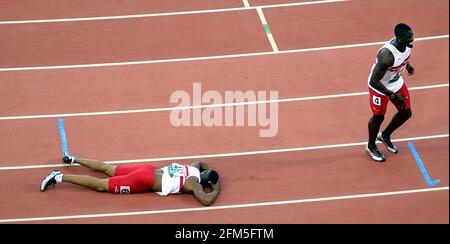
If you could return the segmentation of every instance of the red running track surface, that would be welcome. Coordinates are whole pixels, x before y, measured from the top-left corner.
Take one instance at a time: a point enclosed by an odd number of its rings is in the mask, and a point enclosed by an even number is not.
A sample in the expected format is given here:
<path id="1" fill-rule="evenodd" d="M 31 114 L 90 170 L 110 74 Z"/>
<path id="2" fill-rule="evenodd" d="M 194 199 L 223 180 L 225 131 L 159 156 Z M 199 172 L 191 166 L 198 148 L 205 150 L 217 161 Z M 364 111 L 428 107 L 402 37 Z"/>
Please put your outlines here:
<path id="1" fill-rule="evenodd" d="M 299 53 L 112 67 L 0 72 L 0 184 L 12 186 L 0 190 L 0 222 L 21 222 L 20 218 L 125 213 L 137 211 L 151 211 L 144 214 L 121 217 L 97 217 L 89 216 L 58 220 L 34 219 L 36 223 L 182 223 L 251 223 L 448 223 L 448 117 L 448 37 L 416 42 L 411 63 L 416 67 L 416 76 L 404 77 L 409 87 L 441 85 L 437 87 L 411 91 L 413 118 L 395 133 L 394 138 L 407 138 L 439 135 L 435 139 L 414 140 L 415 145 L 432 179 L 441 179 L 438 191 L 385 196 L 386 192 L 421 189 L 429 189 L 405 141 L 397 142 L 401 153 L 392 156 L 381 146 L 387 157 L 385 164 L 374 163 L 366 154 L 363 145 L 241 156 L 204 158 L 221 173 L 223 190 L 212 210 L 193 212 L 188 209 L 202 207 L 191 195 L 161 197 L 153 193 L 125 196 L 98 193 L 68 184 L 60 184 L 44 193 L 38 191 L 40 180 L 53 168 L 59 168 L 61 152 L 56 118 L 16 119 L 1 119 L 10 116 L 50 114 L 170 107 L 170 94 L 177 90 L 191 91 L 193 82 L 201 82 L 203 90 L 277 90 L 280 98 L 306 97 L 367 91 L 367 75 L 380 45 Z M 280 103 L 277 137 L 259 138 L 259 127 L 173 127 L 169 120 L 170 112 L 152 112 L 132 114 L 68 117 L 64 118 L 70 151 L 85 157 L 110 161 L 241 152 L 366 142 L 367 138 L 367 121 L 370 116 L 367 95 Z M 1 68 L 131 61 L 272 51 L 255 9 L 229 12 L 115 20 L 36 24 L 0 25 Z M 448 1 L 390 1 L 359 1 L 264 9 L 269 26 L 280 49 L 285 50 L 382 41 L 390 38 L 394 22 L 404 21 L 412 24 L 417 37 L 448 35 Z M 63 18 L 242 7 L 241 1 L 217 1 L 214 5 L 195 0 L 190 4 L 157 4 L 152 8 L 128 5 L 119 12 L 102 7 L 102 1 L 96 1 L 98 8 L 84 9 L 81 5 L 78 12 L 59 11 L 61 6 L 51 2 L 36 8 L 31 15 L 17 15 L 17 20 L 43 18 Z M 397 15 L 390 15 L 379 22 L 373 21 L 375 14 L 398 5 L 406 9 Z M 63 167 L 62 172 L 106 177 L 81 167 Z M 288 3 L 293 1 L 277 1 L 249 0 L 251 5 Z M 315 202 L 280 205 L 281 201 L 315 199 Z M 318 198 L 350 195 L 351 199 L 323 201 Z M 183 209 L 182 213 L 158 213 L 153 211 Z M 380 194 L 367 198 L 354 198 L 357 194 Z M 170 162 L 163 160 L 154 163 L 160 168 Z M 38 168 L 14 169 L 5 167 L 38 166 Z M 395 110 L 390 105 L 387 117 L 391 117 Z M 265 206 L 242 206 L 265 202 Z M 14 15 L 5 15 L 4 20 L 12 20 Z M 16 184 L 9 184 L 12 179 L 22 179 Z M 353 32 L 355 23 L 362 27 Z M 12 12 L 19 5 L 9 5 Z M 33 7 L 34 1 L 29 1 L 27 7 Z M 325 11 L 328 18 L 320 18 Z M 196 159 L 180 160 L 188 163 Z"/>

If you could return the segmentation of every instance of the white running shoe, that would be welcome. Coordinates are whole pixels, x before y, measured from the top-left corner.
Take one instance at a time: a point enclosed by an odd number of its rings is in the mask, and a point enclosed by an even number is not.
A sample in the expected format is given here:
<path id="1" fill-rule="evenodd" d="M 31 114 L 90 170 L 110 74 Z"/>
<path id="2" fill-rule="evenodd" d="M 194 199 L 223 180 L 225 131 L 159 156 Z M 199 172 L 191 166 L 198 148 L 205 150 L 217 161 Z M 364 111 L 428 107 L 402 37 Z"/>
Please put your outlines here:
<path id="1" fill-rule="evenodd" d="M 42 182 L 40 187 L 40 191 L 43 192 L 50 186 L 57 184 L 55 177 L 58 175 L 59 175 L 62 173 L 58 170 L 53 170 L 49 175 L 44 178 Z"/>
<path id="2" fill-rule="evenodd" d="M 393 154 L 397 154 L 398 152 L 398 150 L 396 146 L 391 142 L 390 137 L 387 138 L 382 136 L 382 133 L 379 133 L 377 137 L 377 139 L 383 143 L 387 148 L 389 152 Z"/>
<path id="3" fill-rule="evenodd" d="M 384 162 L 385 160 L 385 156 L 380 152 L 376 146 L 373 148 L 369 148 L 367 143 L 365 150 L 373 160 L 379 162 Z"/>

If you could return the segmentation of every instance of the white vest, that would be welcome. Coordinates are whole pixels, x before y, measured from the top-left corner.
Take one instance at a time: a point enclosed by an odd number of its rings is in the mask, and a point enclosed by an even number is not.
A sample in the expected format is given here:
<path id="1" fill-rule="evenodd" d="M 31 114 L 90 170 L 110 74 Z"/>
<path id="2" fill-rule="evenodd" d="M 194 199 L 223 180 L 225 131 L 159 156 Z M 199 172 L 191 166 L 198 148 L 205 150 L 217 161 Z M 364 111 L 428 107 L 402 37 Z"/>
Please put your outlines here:
<path id="1" fill-rule="evenodd" d="M 181 193 L 185 182 L 188 178 L 192 177 L 196 177 L 200 183 L 200 171 L 196 168 L 188 165 L 184 165 L 173 163 L 168 166 L 162 168 L 163 172 L 161 183 L 161 192 L 156 192 L 160 195 L 165 196 L 171 194 L 177 193 Z"/>
<path id="2" fill-rule="evenodd" d="M 399 51 L 396 47 L 389 43 L 394 39 L 391 40 L 384 44 L 379 50 L 379 51 L 384 48 L 388 49 L 392 53 L 394 57 L 394 64 L 390 67 L 388 69 L 383 77 L 380 82 L 389 90 L 393 92 L 400 90 L 404 83 L 403 77 L 402 76 L 404 72 L 409 61 L 410 56 L 411 52 L 411 48 L 407 47 L 403 53 Z M 378 61 L 378 59 L 376 59 L 374 64 L 371 69 L 368 81 L 369 85 L 373 90 L 378 91 L 370 86 L 370 79 L 372 75 L 374 68 Z M 377 92 L 381 94 L 383 93 Z"/>

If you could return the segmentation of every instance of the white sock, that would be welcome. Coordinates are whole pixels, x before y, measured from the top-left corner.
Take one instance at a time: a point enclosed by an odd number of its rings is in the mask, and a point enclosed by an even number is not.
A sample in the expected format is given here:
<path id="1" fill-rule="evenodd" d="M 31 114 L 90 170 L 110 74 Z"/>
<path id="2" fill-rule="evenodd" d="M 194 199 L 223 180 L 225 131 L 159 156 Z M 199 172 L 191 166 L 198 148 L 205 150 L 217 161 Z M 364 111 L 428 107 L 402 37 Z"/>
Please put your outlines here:
<path id="1" fill-rule="evenodd" d="M 59 174 L 55 176 L 55 179 L 57 183 L 58 183 L 62 182 L 63 174 Z"/>

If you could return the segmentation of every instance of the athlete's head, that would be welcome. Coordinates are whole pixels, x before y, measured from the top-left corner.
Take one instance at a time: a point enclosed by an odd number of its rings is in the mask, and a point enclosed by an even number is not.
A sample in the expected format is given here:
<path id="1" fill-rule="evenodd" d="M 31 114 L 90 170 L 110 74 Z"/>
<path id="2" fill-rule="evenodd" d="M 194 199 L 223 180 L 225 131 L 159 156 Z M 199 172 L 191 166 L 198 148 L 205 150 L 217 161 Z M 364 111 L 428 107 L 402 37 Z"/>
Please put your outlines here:
<path id="1" fill-rule="evenodd" d="M 219 178 L 219 174 L 214 170 L 203 170 L 200 175 L 201 181 L 200 183 L 205 186 L 207 186 L 211 184 L 216 184 Z"/>
<path id="2" fill-rule="evenodd" d="M 395 26 L 394 31 L 397 41 L 402 45 L 412 48 L 413 46 L 414 38 L 412 30 L 408 25 L 403 23 L 400 23 Z"/>

